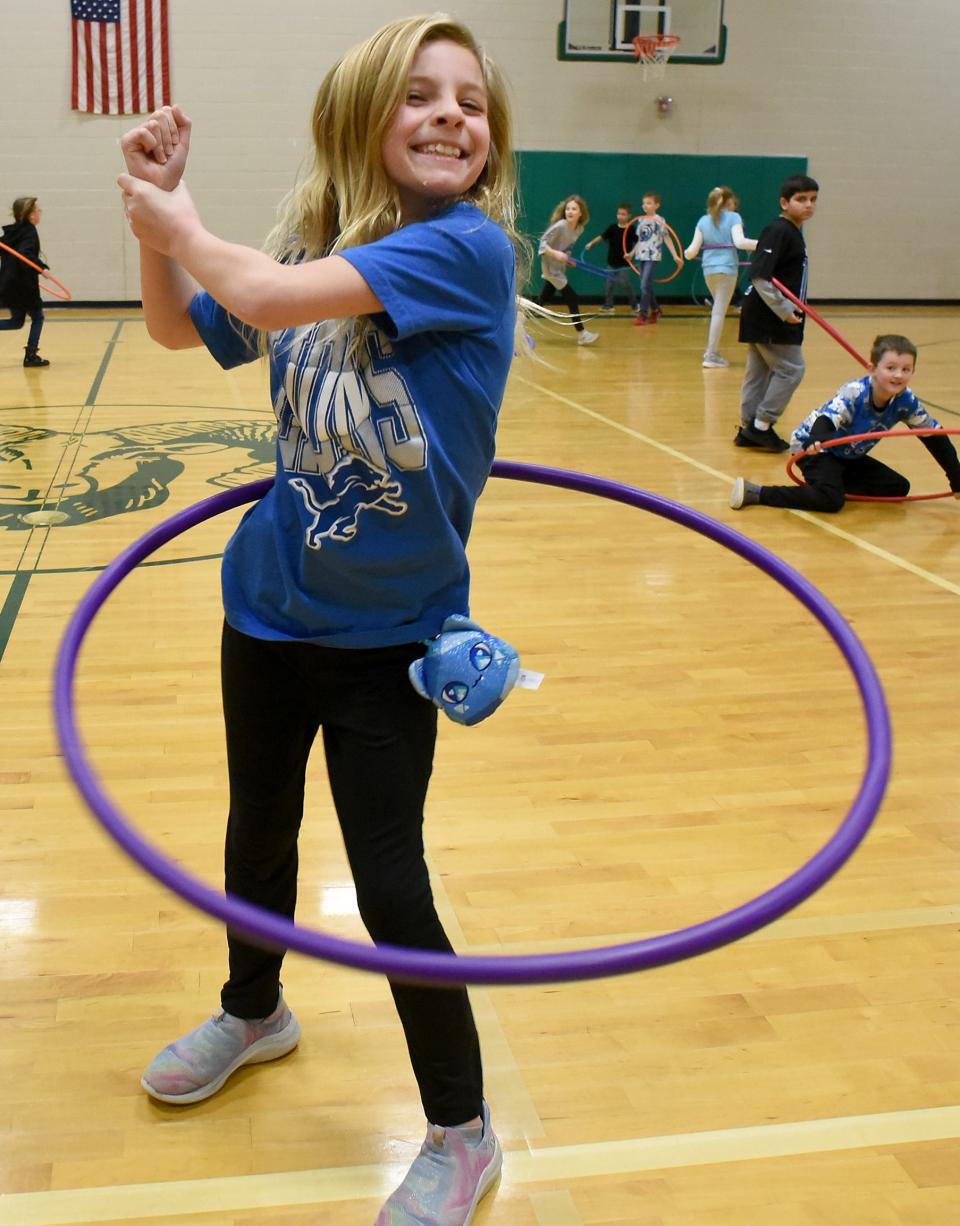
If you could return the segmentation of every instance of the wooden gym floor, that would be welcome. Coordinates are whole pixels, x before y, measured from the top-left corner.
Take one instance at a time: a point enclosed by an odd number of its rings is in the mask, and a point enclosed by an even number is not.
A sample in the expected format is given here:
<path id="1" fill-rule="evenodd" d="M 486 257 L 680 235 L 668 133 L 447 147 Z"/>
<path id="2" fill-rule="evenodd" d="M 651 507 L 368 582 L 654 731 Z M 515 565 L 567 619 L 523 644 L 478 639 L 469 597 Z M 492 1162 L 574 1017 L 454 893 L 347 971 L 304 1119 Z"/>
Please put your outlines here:
<path id="1" fill-rule="evenodd" d="M 946 1226 L 960 1220 L 960 1007 L 957 1002 L 960 857 L 956 632 L 960 591 L 960 508 L 954 500 L 849 507 L 837 518 L 726 505 L 732 477 L 783 481 L 783 460 L 733 448 L 743 356 L 727 323 L 728 370 L 701 370 L 706 313 L 670 307 L 659 327 L 637 330 L 626 317 L 598 319 L 599 343 L 578 349 L 569 330 L 536 326 L 540 363 L 518 364 L 503 407 L 500 456 L 595 473 L 673 498 L 732 525 L 794 565 L 840 608 L 877 663 L 893 715 L 896 762 L 877 826 L 843 872 L 805 904 L 767 930 L 702 958 L 630 977 L 573 985 L 474 991 L 494 1119 L 506 1152 L 502 1184 L 477 1215 L 477 1226 L 831 1226 Z M 221 929 L 144 876 L 101 833 L 67 780 L 51 728 L 49 678 L 65 620 L 99 569 L 150 526 L 201 497 L 273 470 L 264 370 L 222 373 L 202 351 L 170 355 L 150 343 L 137 313 L 51 311 L 42 346 L 51 368 L 24 372 L 14 334 L 0 354 L 3 706 L 0 1081 L 0 1221 L 11 1226 L 110 1223 L 192 1226 L 367 1226 L 421 1142 L 423 1121 L 384 981 L 291 955 L 284 988 L 305 1029 L 300 1049 L 275 1065 L 242 1070 L 215 1099 L 186 1110 L 153 1105 L 137 1082 L 154 1051 L 214 1009 L 225 963 Z M 516 691 L 493 720 L 473 730 L 443 725 L 426 831 L 439 906 L 459 950 L 516 953 L 605 945 L 688 925 L 744 902 L 793 872 L 832 834 L 854 796 L 864 763 L 864 720 L 840 653 L 802 607 L 761 573 L 698 535 L 612 501 L 496 479 L 481 500 L 472 547 L 475 616 L 518 646 L 527 667 L 547 674 L 540 692 Z M 217 678 L 218 559 L 236 513 L 196 528 L 126 580 L 93 626 L 78 675 L 84 737 L 113 797 L 162 849 L 213 884 L 219 880 L 225 789 Z M 878 331 L 904 331 L 921 346 L 916 388 L 949 427 L 959 424 L 960 311 L 833 308 L 828 317 L 863 352 Z M 317 760 L 304 828 L 300 922 L 359 938 L 350 881 Z M 784 420 L 788 428 L 860 370 L 834 342 L 808 324 L 808 373 Z M 890 441 L 879 453 L 927 492 L 943 488 L 943 476 L 919 443 Z"/>

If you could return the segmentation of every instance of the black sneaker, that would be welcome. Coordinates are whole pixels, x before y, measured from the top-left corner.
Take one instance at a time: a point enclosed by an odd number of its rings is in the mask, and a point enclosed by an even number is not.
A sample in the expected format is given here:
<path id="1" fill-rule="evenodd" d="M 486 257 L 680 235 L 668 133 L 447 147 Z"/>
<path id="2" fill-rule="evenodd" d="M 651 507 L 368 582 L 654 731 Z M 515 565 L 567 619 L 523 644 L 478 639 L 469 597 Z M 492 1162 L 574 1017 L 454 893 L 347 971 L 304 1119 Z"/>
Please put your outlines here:
<path id="1" fill-rule="evenodd" d="M 734 440 L 736 446 L 769 451 L 773 453 L 781 453 L 789 450 L 790 444 L 778 435 L 775 430 L 771 427 L 766 430 L 759 430 L 751 425 L 741 425 Z"/>
<path id="2" fill-rule="evenodd" d="M 42 358 L 37 351 L 27 349 L 23 361 L 23 366 L 28 368 L 33 367 L 45 367 L 50 365 L 49 360 Z"/>

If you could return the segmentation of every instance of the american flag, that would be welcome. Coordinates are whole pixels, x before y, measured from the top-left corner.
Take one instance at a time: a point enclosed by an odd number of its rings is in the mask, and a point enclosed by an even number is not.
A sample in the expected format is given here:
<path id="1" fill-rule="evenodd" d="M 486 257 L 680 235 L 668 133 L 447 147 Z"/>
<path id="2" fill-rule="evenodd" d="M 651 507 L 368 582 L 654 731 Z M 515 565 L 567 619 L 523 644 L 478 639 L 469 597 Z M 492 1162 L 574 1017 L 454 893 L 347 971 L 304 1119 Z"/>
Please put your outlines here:
<path id="1" fill-rule="evenodd" d="M 170 102 L 169 72 L 168 0 L 71 0 L 73 61 L 71 109 L 98 114 L 131 114 L 152 111 Z"/>

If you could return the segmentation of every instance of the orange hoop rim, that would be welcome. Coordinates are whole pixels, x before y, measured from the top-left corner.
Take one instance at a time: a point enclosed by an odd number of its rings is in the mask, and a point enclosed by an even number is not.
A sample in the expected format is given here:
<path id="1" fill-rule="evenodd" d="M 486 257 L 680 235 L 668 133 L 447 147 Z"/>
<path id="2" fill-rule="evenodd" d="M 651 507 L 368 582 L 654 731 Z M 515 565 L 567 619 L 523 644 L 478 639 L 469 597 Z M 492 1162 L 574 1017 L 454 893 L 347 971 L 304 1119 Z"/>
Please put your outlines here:
<path id="1" fill-rule="evenodd" d="M 665 237 L 669 236 L 669 240 L 665 244 L 676 264 L 674 271 L 669 276 L 654 279 L 656 284 L 664 284 L 673 280 L 684 268 L 683 247 L 680 239 L 676 232 L 664 218 L 663 220 L 666 232 Z M 623 238 L 624 258 L 632 270 L 639 276 L 640 272 L 633 263 L 627 248 L 627 238 L 634 223 L 644 218 L 646 214 L 640 214 L 630 219 L 624 229 Z"/>
<path id="2" fill-rule="evenodd" d="M 45 281 L 53 283 L 43 287 L 45 291 L 55 298 L 65 301 L 72 301 L 72 294 L 64 285 L 46 270 L 26 257 L 18 251 L 4 243 L 0 241 L 0 248 L 8 252 L 38 272 Z"/>
<path id="3" fill-rule="evenodd" d="M 826 440 L 821 443 L 822 450 L 856 441 L 903 437 L 932 437 L 944 435 L 960 435 L 960 428 L 931 428 L 870 432 Z M 944 492 L 929 494 L 910 494 L 900 497 L 861 495 L 853 493 L 846 494 L 846 500 L 853 501 L 889 503 L 932 500 L 956 496 L 951 489 Z M 803 485 L 807 483 L 794 470 L 795 462 L 818 453 L 808 450 L 791 455 L 786 466 L 787 474 L 796 485 Z"/>
<path id="4" fill-rule="evenodd" d="M 633 45 L 635 58 L 639 61 L 644 61 L 653 58 L 658 51 L 665 50 L 670 54 L 681 42 L 680 36 L 673 34 L 641 34 L 633 37 L 631 41 Z"/>

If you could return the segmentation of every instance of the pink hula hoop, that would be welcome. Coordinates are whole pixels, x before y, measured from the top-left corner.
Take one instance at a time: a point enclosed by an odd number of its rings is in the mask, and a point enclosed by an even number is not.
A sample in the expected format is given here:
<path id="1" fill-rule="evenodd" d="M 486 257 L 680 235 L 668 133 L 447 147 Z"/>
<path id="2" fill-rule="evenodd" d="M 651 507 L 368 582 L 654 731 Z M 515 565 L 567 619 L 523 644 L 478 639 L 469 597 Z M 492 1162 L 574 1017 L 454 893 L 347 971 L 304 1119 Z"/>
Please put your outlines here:
<path id="1" fill-rule="evenodd" d="M 960 429 L 946 428 L 926 428 L 862 433 L 824 441 L 820 444 L 822 450 L 863 440 L 905 437 L 918 437 L 948 435 L 960 435 Z M 926 494 L 909 494 L 902 497 L 875 496 L 850 493 L 845 496 L 851 501 L 890 503 L 931 500 L 950 497 L 955 497 L 952 490 L 938 493 Z M 791 456 L 787 463 L 787 474 L 794 483 L 800 485 L 805 484 L 803 478 L 794 471 L 794 464 L 801 459 L 816 454 L 812 451 L 803 451 Z"/>

